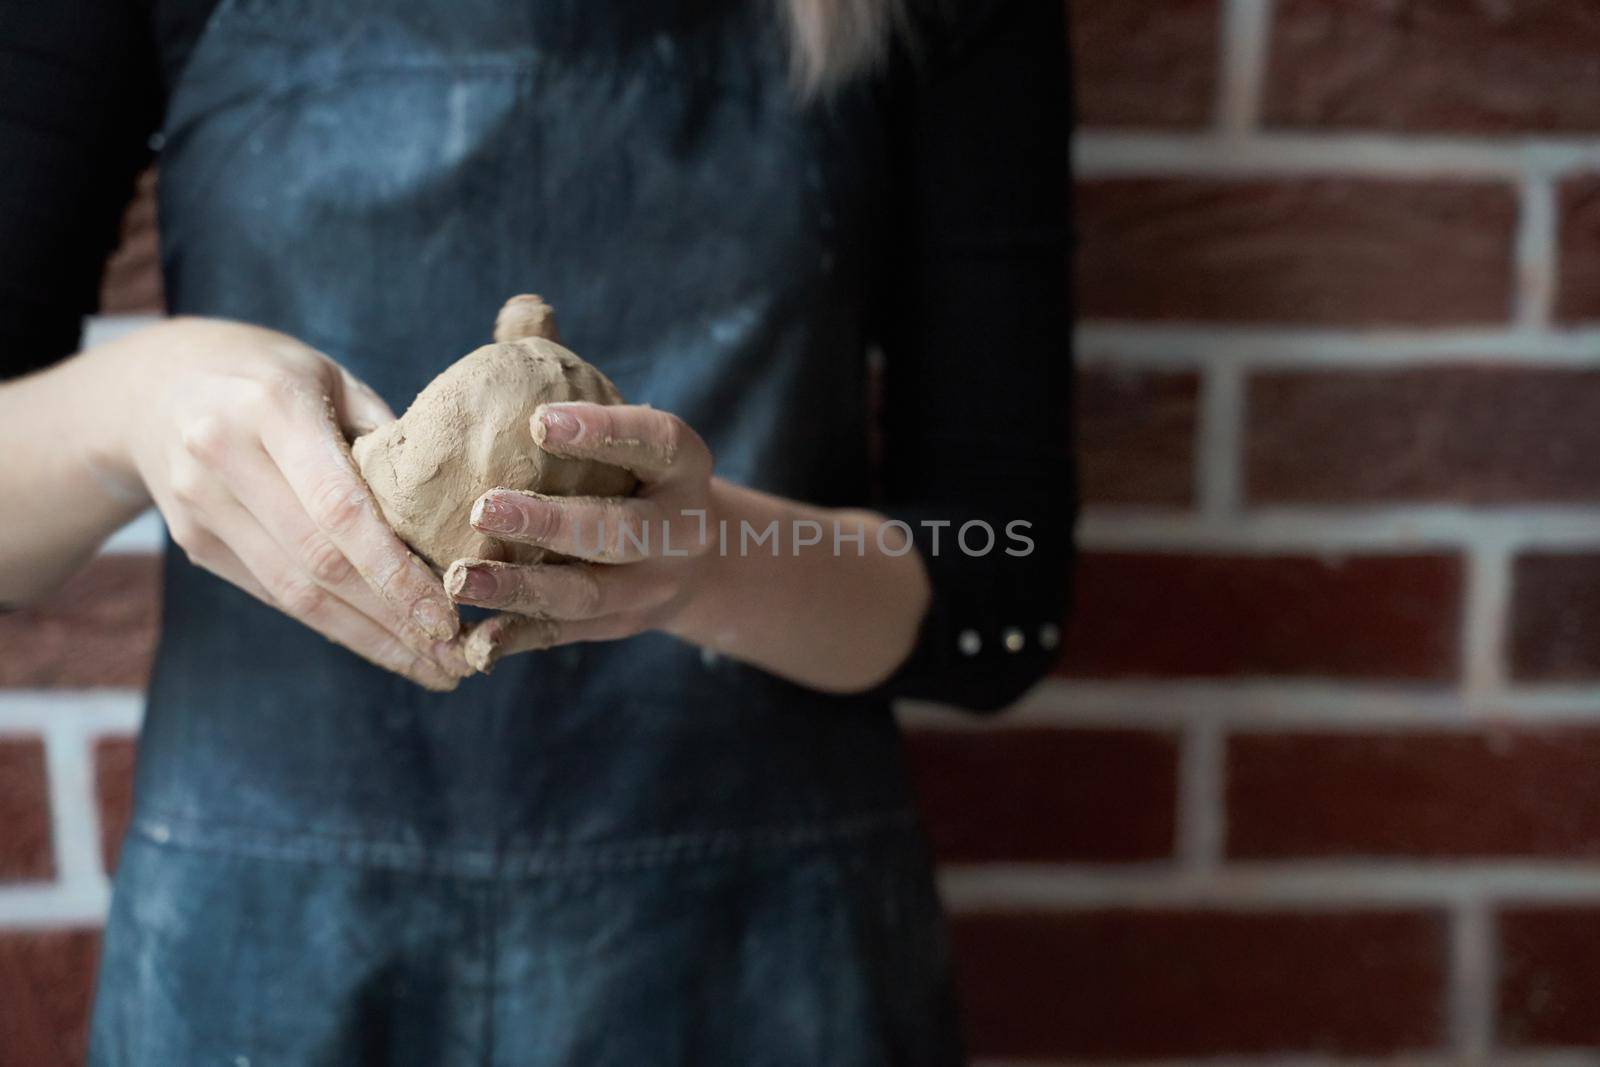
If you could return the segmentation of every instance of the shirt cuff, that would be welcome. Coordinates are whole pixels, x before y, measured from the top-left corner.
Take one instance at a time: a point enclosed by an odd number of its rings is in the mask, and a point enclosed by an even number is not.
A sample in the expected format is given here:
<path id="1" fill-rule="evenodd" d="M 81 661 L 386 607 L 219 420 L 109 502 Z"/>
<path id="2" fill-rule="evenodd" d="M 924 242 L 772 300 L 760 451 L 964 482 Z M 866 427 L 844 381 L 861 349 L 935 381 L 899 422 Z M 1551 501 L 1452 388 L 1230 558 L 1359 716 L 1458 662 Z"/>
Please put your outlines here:
<path id="1" fill-rule="evenodd" d="M 883 696 L 950 704 L 974 711 L 995 711 L 1011 705 L 1046 674 L 1059 656 L 1073 553 L 1070 528 L 1008 527 L 1007 522 L 987 519 L 940 522 L 925 514 L 889 511 L 888 517 L 907 525 L 929 576 L 933 596 L 910 655 L 878 688 Z M 988 552 L 976 552 L 990 541 L 987 531 L 973 522 L 982 522 L 995 536 Z"/>

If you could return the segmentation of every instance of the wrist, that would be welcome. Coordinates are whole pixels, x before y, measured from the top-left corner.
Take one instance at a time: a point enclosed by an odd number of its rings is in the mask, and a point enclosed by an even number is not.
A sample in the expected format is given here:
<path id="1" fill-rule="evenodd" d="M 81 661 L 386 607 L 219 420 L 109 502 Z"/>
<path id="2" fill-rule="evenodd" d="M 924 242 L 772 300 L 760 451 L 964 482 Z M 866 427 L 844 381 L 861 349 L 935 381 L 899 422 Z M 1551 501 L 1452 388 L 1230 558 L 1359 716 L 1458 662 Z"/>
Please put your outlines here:
<path id="1" fill-rule="evenodd" d="M 727 526 L 726 547 L 718 537 L 697 569 L 692 591 L 662 628 L 691 643 L 719 651 L 805 684 L 831 691 L 860 691 L 888 677 L 911 652 L 931 601 L 931 584 L 920 554 L 878 514 L 862 510 L 815 508 L 721 481 L 712 487 L 713 515 Z M 744 529 L 758 536 L 776 524 L 777 550 L 771 540 L 745 550 Z M 822 541 L 797 541 L 803 526 L 808 537 L 824 530 Z M 831 534 L 843 529 L 841 550 Z"/>
<path id="2" fill-rule="evenodd" d="M 726 618 L 727 611 L 718 607 L 738 580 L 730 564 L 737 563 L 736 550 L 725 552 L 720 530 L 726 525 L 729 545 L 736 546 L 739 519 L 734 516 L 739 507 L 730 490 L 737 489 L 719 478 L 713 478 L 708 489 L 706 512 L 706 543 L 690 569 L 681 595 L 668 616 L 658 626 L 662 631 L 695 644 L 705 646 L 715 645 L 717 620 Z"/>
<path id="3" fill-rule="evenodd" d="M 75 452 L 74 459 L 111 498 L 138 509 L 148 505 L 149 498 L 138 463 L 139 417 L 151 408 L 152 355 L 161 345 L 169 324 L 162 322 L 85 352 L 64 367 L 67 401 L 62 408 L 78 413 L 76 431 L 70 435 Z"/>

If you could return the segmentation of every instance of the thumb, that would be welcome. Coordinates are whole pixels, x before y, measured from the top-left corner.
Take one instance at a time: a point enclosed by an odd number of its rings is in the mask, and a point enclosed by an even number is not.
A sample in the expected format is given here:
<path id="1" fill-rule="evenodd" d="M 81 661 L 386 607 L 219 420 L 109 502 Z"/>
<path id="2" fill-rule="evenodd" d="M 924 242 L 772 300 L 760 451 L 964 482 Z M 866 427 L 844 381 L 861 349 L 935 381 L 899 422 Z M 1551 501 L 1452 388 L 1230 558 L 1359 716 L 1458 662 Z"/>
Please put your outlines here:
<path id="1" fill-rule="evenodd" d="M 335 409 L 339 424 L 349 438 L 354 438 L 371 432 L 396 419 L 395 413 L 377 392 L 341 366 L 339 370 L 340 387 L 334 399 Z"/>

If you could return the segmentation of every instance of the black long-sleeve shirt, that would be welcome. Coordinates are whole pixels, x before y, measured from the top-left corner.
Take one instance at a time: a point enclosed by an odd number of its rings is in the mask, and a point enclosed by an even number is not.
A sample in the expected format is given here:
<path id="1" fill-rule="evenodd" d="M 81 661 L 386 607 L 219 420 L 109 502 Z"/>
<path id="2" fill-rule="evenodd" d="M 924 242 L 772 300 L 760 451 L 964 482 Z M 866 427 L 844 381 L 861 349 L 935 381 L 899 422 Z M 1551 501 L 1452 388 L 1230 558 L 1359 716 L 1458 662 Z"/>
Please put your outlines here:
<path id="1" fill-rule="evenodd" d="M 932 579 L 935 599 L 913 656 L 884 687 L 892 693 L 980 708 L 1003 707 L 1041 675 L 1055 657 L 1068 584 L 1075 495 L 1069 445 L 1068 173 L 1069 83 L 1060 0 L 997 0 L 966 5 L 957 30 L 914 19 L 910 46 L 898 52 L 885 79 L 892 117 L 890 150 L 898 214 L 876 330 L 885 353 L 883 511 L 913 526 Z M 78 347 L 82 318 L 95 307 L 99 276 L 137 173 L 149 160 L 169 89 L 216 0 L 20 0 L 0 8 L 0 377 L 18 374 L 58 360 Z M 979 558 L 951 550 L 963 521 L 987 521 L 1002 547 Z M 1033 550 L 1024 560 L 1006 555 L 1007 525 L 1018 519 Z"/>

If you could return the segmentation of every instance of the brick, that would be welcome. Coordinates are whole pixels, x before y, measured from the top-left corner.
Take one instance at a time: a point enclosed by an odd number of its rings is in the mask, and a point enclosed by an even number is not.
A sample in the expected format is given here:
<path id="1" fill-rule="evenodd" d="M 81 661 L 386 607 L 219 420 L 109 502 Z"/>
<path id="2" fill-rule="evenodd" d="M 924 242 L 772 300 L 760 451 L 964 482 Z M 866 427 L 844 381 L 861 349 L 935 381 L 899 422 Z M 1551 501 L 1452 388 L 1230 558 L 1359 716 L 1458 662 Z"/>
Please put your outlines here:
<path id="1" fill-rule="evenodd" d="M 1498 913 L 1496 926 L 1500 947 L 1497 1032 L 1500 1044 L 1509 1048 L 1600 1046 L 1600 1003 L 1594 995 L 1600 984 L 1600 909 L 1592 905 L 1510 906 Z"/>
<path id="2" fill-rule="evenodd" d="M 133 198 L 124 215 L 119 246 L 106 263 L 101 284 L 100 311 L 107 314 L 159 313 L 164 305 L 155 196 L 155 174 L 152 169 L 141 176 Z"/>
<path id="3" fill-rule="evenodd" d="M 1199 392 L 1199 376 L 1190 372 L 1153 372 L 1091 366 L 1079 372 L 1076 396 L 1076 421 L 1081 494 L 1089 504 L 1187 507 L 1193 503 L 1194 452 Z"/>
<path id="4" fill-rule="evenodd" d="M 105 871 L 115 871 L 122 841 L 131 817 L 136 743 L 132 737 L 107 737 L 97 741 L 94 752 L 96 794 L 101 827 L 102 855 Z"/>
<path id="5" fill-rule="evenodd" d="M 1495 729 L 1470 733 L 1438 732 L 1244 734 L 1230 738 L 1227 749 L 1227 855 L 1240 859 L 1329 858 L 1335 857 L 1592 859 L 1600 856 L 1600 782 L 1593 770 L 1600 761 L 1600 730 L 1589 728 Z"/>
<path id="6" fill-rule="evenodd" d="M 1558 258 L 1558 288 L 1555 304 L 1555 316 L 1563 322 L 1600 321 L 1600 175 L 1588 174 L 1568 179 L 1559 187 Z"/>
<path id="7" fill-rule="evenodd" d="M 1498 504 L 1522 502 L 1595 502 L 1600 493 L 1600 370 L 1457 365 L 1416 369 L 1273 372 L 1254 375 L 1248 382 L 1245 455 L 1247 499 L 1256 504 L 1431 502 Z"/>
<path id="8" fill-rule="evenodd" d="M 970 1042 L 976 1055 L 997 1057 L 1129 1059 L 1274 1053 L 1375 1054 L 1435 1048 L 1442 1042 L 1448 948 L 1445 916 L 1423 910 L 1260 913 L 1187 910 L 958 914 L 953 923 L 953 943 Z"/>
<path id="9" fill-rule="evenodd" d="M 86 1052 L 88 1017 L 98 950 L 98 934 L 89 930 L 0 931 L 0 1067 L 62 1067 L 83 1062 Z"/>
<path id="10" fill-rule="evenodd" d="M 1216 0 L 1070 0 L 1069 7 L 1079 121 L 1086 126 L 1121 127 L 1192 127 L 1208 123 L 1214 111 L 1219 13 Z"/>
<path id="11" fill-rule="evenodd" d="M 1576 133 L 1600 131 L 1600 63 L 1600 13 L 1593 5 L 1562 0 L 1519 0 L 1515 3 L 1465 3 L 1455 0 L 1280 0 L 1275 9 L 1263 95 L 1263 120 L 1266 126 L 1481 134 Z"/>
<path id="12" fill-rule="evenodd" d="M 1600 678 L 1600 597 L 1600 554 L 1529 553 L 1518 556 L 1512 563 L 1512 598 L 1509 623 L 1510 668 L 1514 679 L 1531 682 L 1572 682 Z"/>
<path id="13" fill-rule="evenodd" d="M 0 882 L 49 880 L 54 872 L 50 803 L 44 746 L 38 738 L 0 739 L 0 828 Z"/>
<path id="14" fill-rule="evenodd" d="M 1148 677 L 1305 676 L 1376 680 L 1446 681 L 1457 676 L 1463 569 L 1459 557 L 1450 554 L 1354 555 L 1339 557 L 1195 555 L 1091 552 L 1081 558 L 1077 576 L 1077 603 L 1062 670 L 1076 676 Z"/>
<path id="15" fill-rule="evenodd" d="M 1078 300 L 1082 314 L 1090 318 L 1344 326 L 1393 325 L 1434 326 L 1505 322 L 1509 318 L 1513 287 L 1512 252 L 1517 209 L 1512 190 L 1504 184 L 1468 180 L 1108 178 L 1080 183 L 1078 190 L 1079 255 Z"/>
<path id="16" fill-rule="evenodd" d="M 47 687 L 142 686 L 146 681 L 156 641 L 159 607 L 160 562 L 155 556 L 110 556 L 97 558 L 45 603 L 9 613 L 0 613 L 0 645 L 7 653 L 0 657 L 0 687 Z"/>
<path id="17" fill-rule="evenodd" d="M 1176 738 L 1171 734 L 1138 731 L 1008 728 L 989 731 L 912 731 L 907 742 L 918 786 L 923 816 L 941 862 L 1125 862 L 1169 858 L 1173 852 L 1178 753 Z"/>

